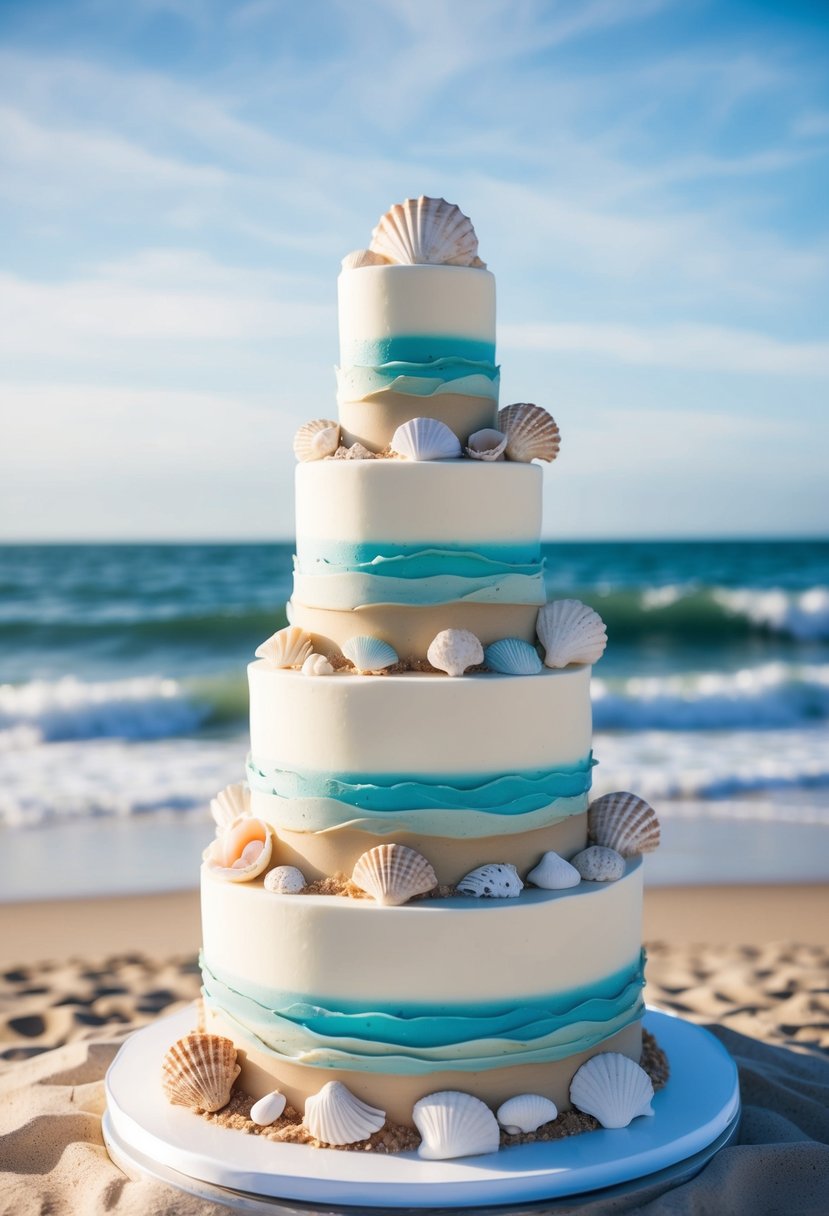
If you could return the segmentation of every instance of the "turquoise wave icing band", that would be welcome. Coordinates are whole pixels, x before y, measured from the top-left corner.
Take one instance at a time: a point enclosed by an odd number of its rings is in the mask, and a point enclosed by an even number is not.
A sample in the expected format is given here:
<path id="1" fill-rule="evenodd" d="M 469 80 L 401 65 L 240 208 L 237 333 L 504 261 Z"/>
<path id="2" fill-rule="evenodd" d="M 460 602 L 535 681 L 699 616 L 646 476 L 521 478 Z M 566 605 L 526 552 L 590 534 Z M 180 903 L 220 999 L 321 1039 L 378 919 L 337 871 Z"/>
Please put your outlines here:
<path id="1" fill-rule="evenodd" d="M 301 550 L 294 559 L 294 569 L 299 573 L 310 576 L 333 574 L 359 573 L 406 580 L 446 576 L 461 578 L 501 577 L 508 575 L 522 575 L 535 578 L 543 573 L 545 562 L 537 542 L 530 541 L 523 544 L 479 547 L 434 545 L 428 544 L 402 546 L 380 542 L 353 545 L 342 542 L 311 541 L 302 543 Z"/>
<path id="2" fill-rule="evenodd" d="M 387 577 L 385 573 L 335 573 L 323 575 L 295 573 L 293 583 L 293 601 L 306 606 L 337 611 L 350 611 L 369 605 L 433 606 L 458 602 L 542 606 L 547 601 L 543 577 L 540 568 L 533 574 L 493 574 L 482 577 L 461 577 L 448 574 L 412 579 Z"/>
<path id="3" fill-rule="evenodd" d="M 484 397 L 497 401 L 500 381 L 499 368 L 494 364 L 458 359 L 441 359 L 431 363 L 394 362 L 369 366 L 350 366 L 336 369 L 338 401 L 358 401 L 377 393 L 393 391 L 427 398 L 445 392 L 458 393 L 465 396 Z"/>
<path id="4" fill-rule="evenodd" d="M 495 342 L 450 335 L 402 335 L 398 334 L 351 342 L 341 352 L 342 364 L 366 367 L 374 367 L 396 363 L 420 365 L 424 364 L 433 365 L 452 362 L 493 365 L 495 360 Z"/>

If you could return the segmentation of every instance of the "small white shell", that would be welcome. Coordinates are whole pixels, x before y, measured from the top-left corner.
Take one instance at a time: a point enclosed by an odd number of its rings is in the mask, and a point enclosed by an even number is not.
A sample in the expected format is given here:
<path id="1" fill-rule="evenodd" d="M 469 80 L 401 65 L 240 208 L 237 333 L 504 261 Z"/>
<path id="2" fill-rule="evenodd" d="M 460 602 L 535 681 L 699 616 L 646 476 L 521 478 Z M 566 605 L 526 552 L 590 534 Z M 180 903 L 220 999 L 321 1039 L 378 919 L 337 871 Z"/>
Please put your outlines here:
<path id="1" fill-rule="evenodd" d="M 248 815 L 241 817 L 219 834 L 203 853 L 203 859 L 212 872 L 223 879 L 233 882 L 245 882 L 250 881 L 266 870 L 270 862 L 273 848 L 273 841 L 269 825 L 262 820 Z"/>
<path id="2" fill-rule="evenodd" d="M 507 436 L 505 453 L 508 460 L 530 462 L 535 459 L 551 462 L 556 458 L 560 445 L 559 428 L 550 414 L 541 407 L 528 403 L 519 403 L 502 408 L 498 414 L 498 426 Z"/>
<path id="3" fill-rule="evenodd" d="M 260 1099 L 251 1106 L 250 1117 L 253 1122 L 260 1126 L 268 1126 L 275 1122 L 283 1114 L 287 1101 L 285 1095 L 277 1091 L 273 1091 Z"/>
<path id="4" fill-rule="evenodd" d="M 389 265 L 391 260 L 382 254 L 369 249 L 359 249 L 351 252 L 342 259 L 341 265 L 343 270 L 379 265 Z"/>
<path id="5" fill-rule="evenodd" d="M 592 803 L 588 810 L 588 830 L 590 839 L 597 844 L 614 849 L 626 858 L 653 851 L 660 845 L 660 825 L 654 809 L 643 799 L 629 792 L 614 792 L 605 795 Z"/>
<path id="6" fill-rule="evenodd" d="M 498 898 L 517 898 L 524 885 L 514 865 L 507 863 L 488 863 L 473 870 L 457 883 L 456 891 L 477 897 Z"/>
<path id="7" fill-rule="evenodd" d="M 539 863 L 527 874 L 527 881 L 542 889 L 553 890 L 572 888 L 581 882 L 581 875 L 575 867 L 554 851 L 549 851 L 544 853 Z"/>
<path id="8" fill-rule="evenodd" d="M 290 865 L 282 865 L 271 869 L 264 877 L 264 887 L 268 892 L 280 894 L 296 894 L 303 890 L 307 884 L 304 876 L 298 868 Z"/>
<path id="9" fill-rule="evenodd" d="M 255 652 L 256 657 L 263 659 L 270 668 L 282 668 L 301 667 L 313 650 L 312 637 L 296 626 L 289 626 L 278 631 L 258 647 Z"/>
<path id="10" fill-rule="evenodd" d="M 344 1145 L 360 1142 L 382 1128 L 385 1122 L 385 1112 L 360 1100 L 340 1081 L 330 1081 L 318 1093 L 306 1099 L 303 1124 L 314 1138 L 324 1143 L 334 1145 Z"/>
<path id="11" fill-rule="evenodd" d="M 162 1062 L 162 1083 L 166 1096 L 172 1104 L 185 1106 L 197 1111 L 216 1112 L 228 1103 L 232 1086 L 241 1069 L 236 1062 L 236 1049 L 231 1040 L 217 1035 L 194 1032 L 175 1042 L 166 1052 Z"/>
<path id="12" fill-rule="evenodd" d="M 370 249 L 387 257 L 397 264 L 445 264 L 470 266 L 477 257 L 478 241 L 471 222 L 457 206 L 444 200 L 421 196 L 392 206 L 382 217 L 373 231 Z"/>
<path id="13" fill-rule="evenodd" d="M 378 845 L 364 853 L 355 864 L 352 876 L 353 882 L 383 906 L 400 906 L 416 895 L 429 893 L 437 884 L 437 876 L 429 861 L 416 850 L 398 843 Z"/>
<path id="14" fill-rule="evenodd" d="M 651 1103 L 654 1095 L 653 1085 L 647 1073 L 630 1058 L 619 1053 L 605 1052 L 593 1056 L 581 1066 L 573 1077 L 570 1088 L 570 1101 L 580 1110 L 595 1117 L 604 1128 L 625 1128 L 637 1116 L 654 1114 Z"/>
<path id="15" fill-rule="evenodd" d="M 441 1091 L 422 1098 L 413 1107 L 412 1118 L 422 1138 L 418 1151 L 420 1157 L 429 1160 L 443 1160 L 496 1152 L 500 1144 L 500 1131 L 496 1118 L 483 1101 L 471 1095 L 456 1091 Z"/>
<path id="16" fill-rule="evenodd" d="M 418 462 L 434 461 L 458 458 L 462 454 L 460 441 L 453 431 L 444 423 L 436 419 L 423 417 L 416 417 L 400 425 L 393 434 L 390 445 L 391 451 L 404 458 Z"/>
<path id="17" fill-rule="evenodd" d="M 482 461 L 496 461 L 505 459 L 505 452 L 507 445 L 507 436 L 500 431 L 490 428 L 485 428 L 470 435 L 467 443 L 466 452 L 470 458 Z"/>
<path id="18" fill-rule="evenodd" d="M 427 659 L 433 667 L 444 672 L 450 676 L 461 677 L 468 668 L 481 664 L 484 659 L 484 651 L 479 639 L 468 630 L 449 629 L 441 632 L 434 638 L 427 651 Z"/>
<path id="19" fill-rule="evenodd" d="M 250 792 L 247 787 L 241 784 L 234 784 L 228 786 L 217 795 L 210 803 L 211 814 L 215 822 L 217 830 L 217 835 L 228 828 L 238 819 L 250 815 Z"/>
<path id="20" fill-rule="evenodd" d="M 496 1112 L 497 1121 L 506 1132 L 513 1135 L 536 1132 L 543 1125 L 552 1121 L 557 1117 L 558 1111 L 556 1105 L 549 1099 L 539 1094 L 524 1094 L 512 1098 L 503 1103 Z"/>
<path id="21" fill-rule="evenodd" d="M 302 667 L 302 674 L 306 676 L 323 676 L 333 674 L 334 668 L 325 656 L 317 653 L 311 653 L 305 660 Z"/>
<path id="22" fill-rule="evenodd" d="M 318 419 L 305 424 L 296 432 L 293 443 L 293 451 L 300 462 L 315 461 L 334 454 L 338 450 L 340 439 L 340 427 L 338 422 L 325 419 Z"/>
<path id="23" fill-rule="evenodd" d="M 369 636 L 359 636 L 348 639 L 342 646 L 342 653 L 354 666 L 362 674 L 377 672 L 394 665 L 399 661 L 397 653 L 391 645 L 381 639 Z"/>
<path id="24" fill-rule="evenodd" d="M 544 663 L 551 668 L 561 668 L 571 664 L 593 664 L 602 657 L 607 643 L 606 627 L 600 616 L 592 608 L 574 599 L 555 600 L 540 608 L 537 620 L 537 634 L 546 652 Z"/>
<path id="25" fill-rule="evenodd" d="M 488 668 L 495 672 L 513 675 L 532 675 L 539 674 L 543 668 L 542 662 L 534 646 L 518 638 L 506 638 L 493 643 L 484 651 L 484 660 Z"/>
<path id="26" fill-rule="evenodd" d="M 618 880 L 625 874 L 625 859 L 613 849 L 600 846 L 590 846 L 576 855 L 571 863 L 585 881 L 605 882 Z"/>

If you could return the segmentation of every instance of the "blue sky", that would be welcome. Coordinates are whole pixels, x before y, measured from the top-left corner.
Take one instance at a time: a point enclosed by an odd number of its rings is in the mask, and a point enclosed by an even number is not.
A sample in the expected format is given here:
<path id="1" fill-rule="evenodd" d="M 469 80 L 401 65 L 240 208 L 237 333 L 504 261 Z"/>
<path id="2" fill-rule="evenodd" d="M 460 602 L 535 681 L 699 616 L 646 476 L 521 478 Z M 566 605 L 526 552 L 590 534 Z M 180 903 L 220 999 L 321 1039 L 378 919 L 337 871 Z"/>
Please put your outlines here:
<path id="1" fill-rule="evenodd" d="M 549 406 L 563 430 L 562 454 L 545 479 L 548 537 L 793 534 L 829 532 L 829 25 L 825 5 L 689 0 L 322 0 L 221 3 L 217 0 L 4 0 L 0 15 L 0 385 L 5 440 L 0 446 L 0 537 L 29 538 L 285 538 L 293 532 L 291 435 L 300 422 L 335 411 L 336 279 L 342 254 L 365 245 L 380 213 L 407 194 L 443 194 L 474 218 L 482 255 L 498 278 L 502 401 L 531 400 Z"/>

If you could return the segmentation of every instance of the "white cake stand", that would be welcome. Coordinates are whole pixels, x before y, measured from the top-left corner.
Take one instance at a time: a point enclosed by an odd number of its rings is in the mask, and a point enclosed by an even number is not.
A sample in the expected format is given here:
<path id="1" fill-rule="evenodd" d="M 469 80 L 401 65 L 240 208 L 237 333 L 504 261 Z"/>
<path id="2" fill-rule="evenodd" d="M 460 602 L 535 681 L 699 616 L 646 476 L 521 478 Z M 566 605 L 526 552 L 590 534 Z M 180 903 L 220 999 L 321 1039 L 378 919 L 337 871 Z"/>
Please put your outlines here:
<path id="1" fill-rule="evenodd" d="M 102 1126 L 110 1157 L 130 1176 L 152 1176 L 180 1189 L 243 1212 L 296 1213 L 290 1203 L 357 1206 L 374 1209 L 460 1207 L 525 1204 L 581 1195 L 597 1198 L 596 1192 L 630 1189 L 635 1180 L 679 1182 L 691 1177 L 736 1134 L 740 1109 L 737 1069 L 724 1047 L 704 1029 L 650 1009 L 643 1022 L 669 1057 L 670 1080 L 654 1099 L 655 1117 L 639 1117 L 627 1129 L 594 1131 L 556 1141 L 510 1147 L 489 1155 L 443 1162 L 421 1160 L 415 1152 L 387 1155 L 282 1144 L 207 1122 L 186 1109 L 169 1105 L 160 1085 L 161 1059 L 171 1043 L 193 1030 L 194 1012 L 185 1009 L 135 1032 L 121 1048 L 106 1076 L 107 1109 Z"/>

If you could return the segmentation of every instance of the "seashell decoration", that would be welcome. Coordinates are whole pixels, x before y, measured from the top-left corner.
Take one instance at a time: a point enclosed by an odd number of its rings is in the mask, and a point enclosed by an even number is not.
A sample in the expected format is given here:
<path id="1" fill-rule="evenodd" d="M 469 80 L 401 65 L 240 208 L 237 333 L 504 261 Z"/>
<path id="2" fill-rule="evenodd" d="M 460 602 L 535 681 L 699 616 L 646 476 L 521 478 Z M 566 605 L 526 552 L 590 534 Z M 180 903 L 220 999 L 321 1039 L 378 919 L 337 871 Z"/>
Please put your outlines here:
<path id="1" fill-rule="evenodd" d="M 278 1091 L 273 1091 L 263 1097 L 253 1104 L 250 1110 L 250 1119 L 259 1126 L 268 1126 L 272 1124 L 283 1114 L 287 1101 L 286 1096 Z"/>
<path id="2" fill-rule="evenodd" d="M 233 784 L 228 786 L 217 795 L 210 803 L 211 814 L 216 825 L 217 835 L 231 826 L 237 819 L 250 815 L 250 792 L 247 787 L 241 784 Z"/>
<path id="3" fill-rule="evenodd" d="M 433 667 L 444 672 L 450 676 L 461 677 L 468 668 L 481 664 L 484 659 L 484 651 L 479 639 L 468 630 L 449 629 L 441 632 L 434 638 L 427 651 L 427 659 Z"/>
<path id="4" fill-rule="evenodd" d="M 364 674 L 380 671 L 396 664 L 399 660 L 397 653 L 391 645 L 381 639 L 369 636 L 350 637 L 343 645 L 342 650 L 343 655 L 352 663 L 359 673 Z"/>
<path id="5" fill-rule="evenodd" d="M 614 792 L 605 795 L 591 803 L 588 809 L 588 837 L 598 845 L 615 849 L 622 857 L 627 858 L 654 851 L 660 845 L 660 825 L 655 810 L 643 799 L 629 792 Z"/>
<path id="6" fill-rule="evenodd" d="M 311 637 L 297 626 L 287 626 L 274 634 L 256 649 L 255 656 L 262 659 L 272 668 L 281 668 L 301 667 L 312 652 L 313 646 Z"/>
<path id="7" fill-rule="evenodd" d="M 272 869 L 265 875 L 264 886 L 267 891 L 278 894 L 296 894 L 302 891 L 307 884 L 305 877 L 297 867 L 283 864 Z"/>
<path id="8" fill-rule="evenodd" d="M 351 252 L 342 259 L 341 265 L 343 270 L 359 268 L 368 266 L 385 265 L 390 264 L 390 259 L 384 255 L 369 249 L 359 249 Z"/>
<path id="9" fill-rule="evenodd" d="M 385 1122 L 385 1112 L 369 1105 L 358 1098 L 340 1081 L 327 1082 L 317 1094 L 306 1098 L 303 1124 L 315 1139 L 331 1145 L 344 1145 L 360 1142 L 382 1128 Z"/>
<path id="10" fill-rule="evenodd" d="M 396 843 L 378 845 L 367 851 L 356 861 L 351 880 L 383 906 L 400 906 L 416 895 L 427 893 L 437 886 L 437 876 L 430 862 L 415 849 Z"/>
<path id="11" fill-rule="evenodd" d="M 302 666 L 302 674 L 306 676 L 322 676 L 334 674 L 334 668 L 325 656 L 317 653 L 312 653 L 305 660 Z"/>
<path id="12" fill-rule="evenodd" d="M 296 432 L 293 443 L 294 453 L 300 462 L 316 461 L 332 455 L 337 451 L 340 441 L 340 427 L 338 421 L 319 419 L 305 424 Z"/>
<path id="13" fill-rule="evenodd" d="M 496 461 L 505 459 L 505 452 L 508 440 L 506 435 L 499 431 L 492 428 L 485 428 L 470 435 L 467 444 L 466 453 L 470 458 L 482 461 Z"/>
<path id="14" fill-rule="evenodd" d="M 572 860 L 572 865 L 585 881 L 606 882 L 619 880 L 625 874 L 625 859 L 613 849 L 600 846 L 590 846 L 576 855 Z"/>
<path id="15" fill-rule="evenodd" d="M 498 898 L 517 898 L 524 886 L 515 866 L 508 863 L 488 863 L 474 869 L 458 882 L 456 891 L 477 897 Z"/>
<path id="16" fill-rule="evenodd" d="M 162 1063 L 162 1085 L 170 1103 L 187 1107 L 195 1111 L 216 1112 L 229 1102 L 233 1084 L 241 1070 L 236 1061 L 236 1048 L 231 1040 L 214 1034 L 193 1032 L 175 1042 L 164 1055 Z"/>
<path id="17" fill-rule="evenodd" d="M 412 1114 L 414 1123 L 423 1140 L 417 1150 L 420 1157 L 429 1160 L 443 1160 L 496 1152 L 500 1144 L 500 1132 L 497 1120 L 487 1105 L 472 1095 L 456 1091 L 441 1091 L 422 1098 L 414 1106 Z"/>
<path id="18" fill-rule="evenodd" d="M 576 867 L 552 850 L 544 853 L 540 861 L 527 875 L 527 881 L 542 889 L 551 890 L 567 889 L 578 885 L 581 880 L 581 875 Z"/>
<path id="19" fill-rule="evenodd" d="M 619 1053 L 605 1052 L 593 1056 L 582 1065 L 573 1077 L 570 1088 L 570 1099 L 574 1106 L 597 1119 L 604 1128 L 614 1129 L 627 1127 L 632 1120 L 638 1116 L 655 1114 L 651 1104 L 654 1094 L 653 1085 L 647 1073 L 630 1058 Z"/>
<path id="20" fill-rule="evenodd" d="M 383 215 L 372 233 L 370 250 L 383 255 L 393 262 L 403 264 L 428 264 L 470 266 L 477 257 L 478 240 L 471 222 L 456 205 L 448 203 L 445 199 L 421 196 L 394 205 Z"/>
<path id="21" fill-rule="evenodd" d="M 421 462 L 454 459 L 462 455 L 461 444 L 456 434 L 444 423 L 436 419 L 423 417 L 416 417 L 400 425 L 393 434 L 390 445 L 391 452 L 412 461 Z"/>
<path id="22" fill-rule="evenodd" d="M 535 1132 L 543 1125 L 552 1121 L 557 1117 L 558 1111 L 554 1102 L 544 1096 L 536 1094 L 524 1094 L 512 1098 L 504 1102 L 497 1110 L 496 1119 L 505 1132 L 512 1135 Z"/>
<path id="23" fill-rule="evenodd" d="M 560 668 L 573 664 L 593 664 L 602 657 L 607 643 L 606 626 L 597 612 L 574 598 L 549 602 L 539 610 L 536 627 L 538 636 L 545 650 L 545 665 L 551 668 Z"/>
<path id="24" fill-rule="evenodd" d="M 484 660 L 488 668 L 497 673 L 513 675 L 535 675 L 542 671 L 543 665 L 535 647 L 521 639 L 515 638 L 506 638 L 493 643 L 484 650 Z"/>
<path id="25" fill-rule="evenodd" d="M 560 449 L 560 431 L 553 417 L 541 407 L 530 403 L 518 403 L 502 408 L 497 415 L 498 428 L 508 436 L 505 451 L 506 458 L 513 461 L 528 462 L 537 459 L 548 462 L 554 461 Z"/>
<path id="26" fill-rule="evenodd" d="M 219 834 L 203 853 L 203 859 L 211 871 L 219 877 L 232 882 L 249 882 L 267 869 L 271 859 L 273 844 L 270 826 L 262 820 L 248 815 L 240 818 Z"/>

